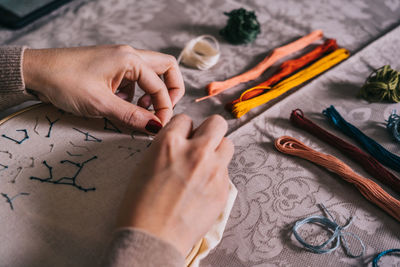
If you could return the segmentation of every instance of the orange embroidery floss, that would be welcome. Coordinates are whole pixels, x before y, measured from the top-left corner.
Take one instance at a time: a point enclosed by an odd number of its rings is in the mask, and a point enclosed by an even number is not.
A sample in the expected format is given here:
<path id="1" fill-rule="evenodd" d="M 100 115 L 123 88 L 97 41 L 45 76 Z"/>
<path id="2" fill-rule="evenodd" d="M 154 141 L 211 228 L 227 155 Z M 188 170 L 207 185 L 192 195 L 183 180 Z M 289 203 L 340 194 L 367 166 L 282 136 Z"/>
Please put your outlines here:
<path id="1" fill-rule="evenodd" d="M 196 102 L 198 102 L 208 98 L 216 95 L 234 86 L 241 83 L 256 79 L 258 77 L 267 69 L 276 62 L 281 59 L 297 51 L 301 50 L 310 44 L 322 38 L 324 33 L 320 30 L 317 30 L 291 43 L 273 50 L 272 53 L 254 67 L 251 69 L 241 74 L 224 81 L 218 81 L 212 82 L 207 85 L 208 96 L 197 99 L 196 98 Z"/>
<path id="2" fill-rule="evenodd" d="M 282 63 L 277 72 L 267 80 L 257 85 L 256 87 L 269 87 L 275 84 L 285 77 L 286 77 L 319 58 L 325 54 L 333 51 L 339 48 L 335 39 L 327 39 L 323 44 L 318 46 L 314 49 L 308 53 L 298 58 L 291 60 L 286 61 Z M 226 104 L 225 108 L 229 111 L 232 111 L 232 106 L 236 103 L 240 102 L 240 99 L 243 101 L 250 99 L 264 93 L 266 89 L 260 88 L 248 92 L 244 94 L 240 98 L 236 99 L 231 102 Z"/>
<path id="3" fill-rule="evenodd" d="M 385 191 L 377 184 L 371 180 L 363 177 L 354 172 L 350 167 L 336 157 L 316 151 L 294 138 L 289 136 L 283 136 L 275 140 L 275 146 L 277 150 L 283 153 L 299 157 L 305 159 L 323 167 L 334 173 L 336 173 L 346 181 L 354 185 L 361 193 L 365 198 L 379 207 L 395 218 L 396 220 L 400 221 L 400 201 L 393 197 Z"/>

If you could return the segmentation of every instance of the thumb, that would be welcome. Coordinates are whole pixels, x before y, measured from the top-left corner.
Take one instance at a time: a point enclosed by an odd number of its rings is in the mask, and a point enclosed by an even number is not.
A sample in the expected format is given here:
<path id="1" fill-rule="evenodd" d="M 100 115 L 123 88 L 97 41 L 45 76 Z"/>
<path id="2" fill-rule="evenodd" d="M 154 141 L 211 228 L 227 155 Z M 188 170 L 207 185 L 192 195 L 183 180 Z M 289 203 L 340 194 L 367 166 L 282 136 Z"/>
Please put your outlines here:
<path id="1" fill-rule="evenodd" d="M 158 117 L 151 112 L 143 108 L 126 101 L 115 95 L 111 94 L 107 101 L 107 108 L 102 112 L 106 117 L 112 120 L 118 121 L 127 127 L 136 129 L 145 132 L 155 134 L 163 127 Z"/>

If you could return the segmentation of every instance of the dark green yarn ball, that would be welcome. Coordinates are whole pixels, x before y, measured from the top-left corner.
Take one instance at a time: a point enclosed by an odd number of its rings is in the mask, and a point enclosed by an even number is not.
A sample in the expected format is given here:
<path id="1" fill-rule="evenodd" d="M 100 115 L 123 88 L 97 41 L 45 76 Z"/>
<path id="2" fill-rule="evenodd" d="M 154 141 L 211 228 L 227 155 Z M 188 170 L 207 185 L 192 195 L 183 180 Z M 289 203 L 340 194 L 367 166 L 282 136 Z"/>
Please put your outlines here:
<path id="1" fill-rule="evenodd" d="M 228 13 L 226 11 L 224 14 L 229 17 L 227 24 L 224 28 L 220 30 L 220 34 L 231 44 L 244 44 L 253 42 L 256 38 L 260 31 L 260 25 L 254 12 L 252 11 L 248 11 L 242 8 L 234 10 Z"/>
<path id="2" fill-rule="evenodd" d="M 365 83 L 361 89 L 359 95 L 370 102 L 379 102 L 383 101 L 394 102 L 400 102 L 400 72 L 393 69 L 388 65 L 386 65 L 374 71 L 367 79 Z"/>

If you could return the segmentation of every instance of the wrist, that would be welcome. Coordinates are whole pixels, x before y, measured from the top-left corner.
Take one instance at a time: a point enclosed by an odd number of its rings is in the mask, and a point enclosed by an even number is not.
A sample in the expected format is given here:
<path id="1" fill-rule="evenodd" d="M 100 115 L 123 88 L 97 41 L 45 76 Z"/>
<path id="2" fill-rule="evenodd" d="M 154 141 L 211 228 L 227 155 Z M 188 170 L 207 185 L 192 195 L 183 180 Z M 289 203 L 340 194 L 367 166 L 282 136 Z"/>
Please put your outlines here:
<path id="1" fill-rule="evenodd" d="M 43 59 L 41 58 L 40 54 L 40 50 L 32 49 L 25 49 L 23 56 L 22 69 L 22 77 L 24 81 L 25 87 L 26 88 L 36 93 L 40 93 L 41 88 L 43 88 L 42 80 L 42 76 L 44 71 L 44 69 L 41 63 Z"/>

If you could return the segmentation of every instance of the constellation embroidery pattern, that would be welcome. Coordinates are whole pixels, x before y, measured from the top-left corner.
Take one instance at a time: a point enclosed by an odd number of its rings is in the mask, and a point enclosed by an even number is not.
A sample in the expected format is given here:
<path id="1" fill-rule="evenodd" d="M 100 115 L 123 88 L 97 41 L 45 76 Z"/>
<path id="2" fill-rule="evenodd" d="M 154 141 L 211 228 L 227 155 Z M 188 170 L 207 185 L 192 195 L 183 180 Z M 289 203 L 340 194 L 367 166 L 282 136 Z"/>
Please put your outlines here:
<path id="1" fill-rule="evenodd" d="M 42 162 L 47 168 L 49 172 L 49 176 L 48 178 L 30 177 L 31 180 L 37 180 L 41 182 L 44 182 L 56 184 L 70 185 L 76 188 L 85 192 L 97 190 L 96 189 L 95 187 L 87 188 L 85 188 L 81 186 L 76 183 L 76 179 L 87 162 L 97 159 L 97 156 L 93 156 L 93 157 L 81 163 L 77 163 L 69 160 L 64 160 L 60 161 L 61 164 L 68 163 L 73 165 L 77 167 L 78 168 L 74 176 L 70 177 L 62 177 L 56 180 L 53 180 L 53 167 L 51 166 L 45 161 Z"/>
<path id="2" fill-rule="evenodd" d="M 8 168 L 8 165 L 4 165 L 0 163 L 0 167 L 2 167 L 2 169 L 0 169 L 0 171 L 2 171 Z"/>
<path id="3" fill-rule="evenodd" d="M 70 156 L 75 156 L 76 157 L 83 156 L 83 154 L 74 154 L 68 151 L 65 152 Z"/>
<path id="4" fill-rule="evenodd" d="M 50 125 L 49 128 L 47 135 L 45 137 L 49 138 L 50 137 L 53 126 L 56 122 L 60 120 L 61 119 L 56 119 L 55 121 L 51 121 L 47 115 L 45 116 Z"/>
<path id="5" fill-rule="evenodd" d="M 12 154 L 8 151 L 0 151 L 0 153 L 3 153 L 8 154 L 9 158 L 12 159 Z"/>
<path id="6" fill-rule="evenodd" d="M 20 144 L 26 140 L 29 139 L 29 136 L 26 129 L 20 129 L 15 131 L 20 132 L 24 132 L 25 137 L 20 140 L 17 140 L 8 136 L 4 134 L 2 134 L 2 138 L 3 137 L 10 140 L 16 142 L 14 143 Z"/>
<path id="7" fill-rule="evenodd" d="M 90 151 L 90 149 L 88 147 L 84 146 L 75 145 L 72 141 L 68 142 L 74 147 L 78 148 L 87 149 L 85 150 Z"/>
<path id="8" fill-rule="evenodd" d="M 17 172 L 13 179 L 9 181 L 11 182 L 9 183 L 15 183 L 16 181 L 16 180 L 20 174 L 23 168 L 23 166 L 22 168 L 21 166 L 17 168 Z"/>
<path id="9" fill-rule="evenodd" d="M 130 157 L 131 157 L 137 153 L 138 153 L 142 150 L 138 149 L 135 149 L 131 147 L 127 147 L 123 146 L 119 145 L 121 146 L 118 146 L 118 149 L 126 149 L 131 152 L 127 157 L 125 159 L 129 158 Z M 132 152 L 130 151 L 134 151 Z"/>
<path id="10" fill-rule="evenodd" d="M 7 203 L 9 203 L 11 211 L 12 210 L 14 210 L 13 201 L 15 199 L 20 196 L 25 196 L 29 195 L 29 193 L 23 192 L 21 192 L 10 198 L 7 194 L 3 193 L 0 194 L 5 198 Z"/>
<path id="11" fill-rule="evenodd" d="M 115 132 L 122 133 L 122 131 L 117 128 L 111 121 L 106 118 L 104 118 L 104 129 L 107 130 Z"/>
<path id="12" fill-rule="evenodd" d="M 38 136 L 39 134 L 39 132 L 37 130 L 39 119 L 37 116 L 35 119 L 35 125 L 33 130 Z"/>
<path id="13" fill-rule="evenodd" d="M 76 128 L 71 128 L 85 135 L 85 141 L 100 142 L 102 142 L 102 140 L 93 136 L 94 135 L 89 134 L 89 132 L 84 132 Z M 88 138 L 90 137 L 91 139 Z"/>

